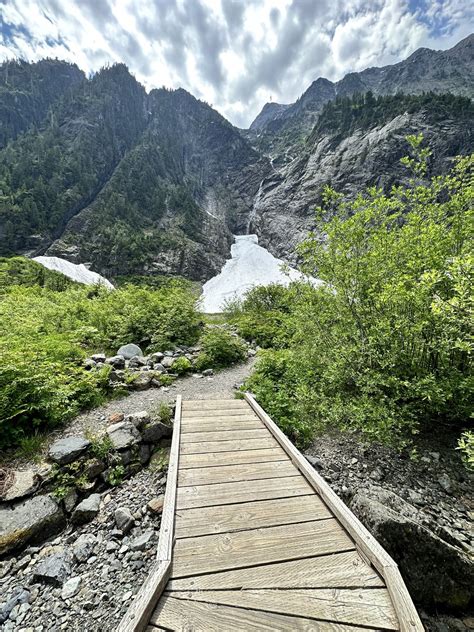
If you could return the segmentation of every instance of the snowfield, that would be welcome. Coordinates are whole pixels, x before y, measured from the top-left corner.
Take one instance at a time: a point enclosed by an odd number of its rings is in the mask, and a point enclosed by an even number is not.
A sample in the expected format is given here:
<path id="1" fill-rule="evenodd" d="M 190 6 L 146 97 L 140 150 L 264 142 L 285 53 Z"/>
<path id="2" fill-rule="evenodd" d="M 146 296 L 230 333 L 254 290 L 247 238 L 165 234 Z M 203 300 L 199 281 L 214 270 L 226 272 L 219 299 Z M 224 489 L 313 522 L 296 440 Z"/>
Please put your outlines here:
<path id="1" fill-rule="evenodd" d="M 231 259 L 227 260 L 220 273 L 205 283 L 203 287 L 202 302 L 201 308 L 204 313 L 217 313 L 222 311 L 226 301 L 241 297 L 252 287 L 260 285 L 267 285 L 275 283 L 286 285 L 295 280 L 306 280 L 314 284 L 320 284 L 319 280 L 307 277 L 300 272 L 285 265 L 283 261 L 274 257 L 269 251 L 258 245 L 258 235 L 245 235 L 243 236 L 235 236 L 235 242 L 231 248 Z M 282 266 L 286 266 L 283 272 Z"/>
<path id="2" fill-rule="evenodd" d="M 77 282 L 88 285 L 102 285 L 110 289 L 115 289 L 111 282 L 99 274 L 89 270 L 82 264 L 75 264 L 59 257 L 39 256 L 32 259 L 48 269 L 59 272 L 71 279 Z"/>

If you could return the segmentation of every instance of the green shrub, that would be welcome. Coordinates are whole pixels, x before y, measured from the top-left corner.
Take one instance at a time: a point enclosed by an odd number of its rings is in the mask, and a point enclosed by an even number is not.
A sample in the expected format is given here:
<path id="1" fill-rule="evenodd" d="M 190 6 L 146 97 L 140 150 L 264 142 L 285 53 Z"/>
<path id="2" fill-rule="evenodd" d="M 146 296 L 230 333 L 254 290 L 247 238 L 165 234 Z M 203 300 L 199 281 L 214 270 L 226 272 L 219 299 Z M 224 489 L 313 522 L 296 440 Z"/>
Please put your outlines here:
<path id="1" fill-rule="evenodd" d="M 171 282 L 158 290 L 129 286 L 114 291 L 75 284 L 67 285 L 59 291 L 51 289 L 46 282 L 41 286 L 34 283 L 38 271 L 27 264 L 23 266 L 20 260 L 8 264 L 0 261 L 0 382 L 0 449 L 18 444 L 23 438 L 67 421 L 82 409 L 100 404 L 108 396 L 116 394 L 114 389 L 107 384 L 111 366 L 105 366 L 99 370 L 86 371 L 83 366 L 84 358 L 94 352 L 116 353 L 119 344 L 135 342 L 150 350 L 158 339 L 163 346 L 196 343 L 202 328 L 201 316 L 196 309 L 196 296 L 182 284 Z M 19 270 L 18 274 L 6 282 L 1 273 L 5 269 Z M 167 385 L 172 381 L 171 377 L 163 376 L 160 383 Z"/>
<path id="2" fill-rule="evenodd" d="M 214 327 L 209 327 L 200 340 L 202 354 L 205 354 L 205 358 L 201 358 L 199 364 L 202 365 L 203 360 L 208 360 L 213 368 L 219 368 L 228 366 L 234 363 L 244 361 L 247 356 L 247 350 L 245 344 L 229 329 L 222 326 L 216 326 Z"/>
<path id="3" fill-rule="evenodd" d="M 211 356 L 204 352 L 200 352 L 196 358 L 194 364 L 194 368 L 198 371 L 202 371 L 206 369 L 212 368 L 212 364 L 213 364 Z"/>
<path id="4" fill-rule="evenodd" d="M 170 405 L 165 402 L 160 402 L 159 406 L 158 413 L 160 419 L 163 423 L 168 424 L 171 422 L 172 416 L 172 410 L 170 406 Z"/>
<path id="5" fill-rule="evenodd" d="M 188 372 L 192 369 L 192 365 L 191 361 L 187 358 L 183 357 L 178 357 L 173 363 L 172 368 L 172 372 L 177 374 L 182 375 Z"/>
<path id="6" fill-rule="evenodd" d="M 472 322 L 474 262 L 471 227 L 474 196 L 472 176 L 474 156 L 457 159 L 452 172 L 426 181 L 427 149 L 420 149 L 421 137 L 411 137 L 415 157 L 403 161 L 415 172 L 411 182 L 386 194 L 372 187 L 350 202 L 329 188 L 325 190 L 324 207 L 317 211 L 317 230 L 300 248 L 304 271 L 325 281 L 323 286 L 304 289 L 293 303 L 287 301 L 277 307 L 286 328 L 284 351 L 264 353 L 247 385 L 288 433 L 294 429 L 304 437 L 308 431 L 335 426 L 364 432 L 369 438 L 403 444 L 423 426 L 428 427 L 439 423 L 464 424 L 472 409 L 473 385 L 470 367 L 473 347 Z M 243 314 L 253 318 L 253 306 L 247 305 Z M 281 346 L 281 339 L 277 339 L 273 346 Z"/>
<path id="7" fill-rule="evenodd" d="M 466 431 L 461 434 L 460 440 L 459 438 L 457 449 L 461 451 L 463 461 L 468 469 L 474 470 L 474 431 Z"/>

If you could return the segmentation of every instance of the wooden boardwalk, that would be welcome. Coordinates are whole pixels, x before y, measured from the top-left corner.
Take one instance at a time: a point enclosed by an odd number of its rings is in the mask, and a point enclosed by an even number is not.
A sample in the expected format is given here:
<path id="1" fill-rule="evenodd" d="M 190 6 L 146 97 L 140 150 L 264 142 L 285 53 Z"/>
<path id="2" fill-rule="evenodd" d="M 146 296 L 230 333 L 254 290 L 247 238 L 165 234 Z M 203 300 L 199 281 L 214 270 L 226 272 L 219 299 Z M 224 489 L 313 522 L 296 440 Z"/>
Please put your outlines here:
<path id="1" fill-rule="evenodd" d="M 182 401 L 178 398 L 163 516 L 156 562 L 146 582 L 119 626 L 119 632 L 168 630 L 203 631 L 298 630 L 328 632 L 355 632 L 365 630 L 386 630 L 419 631 L 423 628 L 395 563 L 283 434 L 249 394 L 245 400 Z"/>

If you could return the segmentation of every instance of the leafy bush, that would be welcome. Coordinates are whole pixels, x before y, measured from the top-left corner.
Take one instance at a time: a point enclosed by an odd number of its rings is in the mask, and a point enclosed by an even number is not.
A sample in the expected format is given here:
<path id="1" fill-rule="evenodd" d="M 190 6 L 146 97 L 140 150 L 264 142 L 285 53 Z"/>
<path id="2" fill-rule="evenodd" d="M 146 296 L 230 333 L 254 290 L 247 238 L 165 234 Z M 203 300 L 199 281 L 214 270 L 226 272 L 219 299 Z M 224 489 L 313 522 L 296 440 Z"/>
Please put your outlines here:
<path id="1" fill-rule="evenodd" d="M 247 350 L 245 345 L 239 337 L 227 328 L 222 326 L 209 327 L 200 340 L 201 349 L 206 358 L 201 357 L 198 365 L 202 365 L 204 359 L 209 361 L 213 368 L 219 368 L 228 366 L 234 363 L 243 361 L 247 356 Z"/>
<path id="2" fill-rule="evenodd" d="M 168 424 L 171 422 L 172 414 L 172 410 L 170 406 L 170 405 L 165 402 L 160 402 L 159 408 L 158 412 L 160 420 L 164 423 Z"/>
<path id="3" fill-rule="evenodd" d="M 457 449 L 461 451 L 463 461 L 468 469 L 474 470 L 474 431 L 464 431 L 459 440 Z"/>
<path id="4" fill-rule="evenodd" d="M 184 357 L 178 357 L 173 363 L 172 368 L 172 372 L 177 374 L 182 375 L 188 372 L 192 369 L 192 364 L 190 360 Z"/>
<path id="5" fill-rule="evenodd" d="M 317 211 L 317 229 L 300 248 L 304 271 L 325 281 L 322 287 L 304 290 L 304 299 L 277 307 L 289 336 L 284 351 L 264 353 L 248 385 L 284 428 L 297 430 L 304 438 L 308 430 L 334 426 L 361 431 L 373 439 L 403 443 L 424 424 L 435 424 L 439 421 L 462 425 L 472 408 L 473 383 L 470 368 L 472 353 L 472 286 L 474 271 L 471 227 L 473 200 L 472 170 L 474 157 L 458 158 L 451 173 L 426 181 L 428 151 L 421 148 L 421 137 L 410 137 L 415 156 L 402 161 L 415 172 L 409 185 L 395 188 L 387 194 L 373 187 L 349 202 L 331 189 L 326 188 L 324 207 Z M 253 316 L 250 306 L 245 313 Z"/>
<path id="6" fill-rule="evenodd" d="M 0 365 L 0 449 L 19 443 L 23 437 L 31 435 L 44 428 L 58 425 L 78 413 L 81 409 L 99 404 L 112 392 L 108 385 L 109 365 L 95 371 L 85 371 L 83 361 L 86 356 L 97 351 L 116 352 L 118 346 L 125 343 L 138 342 L 149 349 L 153 347 L 152 340 L 159 340 L 163 346 L 196 343 L 201 329 L 201 318 L 195 307 L 196 297 L 182 284 L 170 284 L 157 290 L 128 286 L 111 292 L 101 288 L 81 286 L 77 284 L 61 287 L 61 291 L 33 283 L 30 273 L 36 274 L 36 268 L 13 261 L 9 266 L 21 271 L 15 278 L 18 284 L 13 285 L 10 277 L 6 283 L 1 273 L 7 264 L 0 262 L 0 354 L 2 358 Z"/>

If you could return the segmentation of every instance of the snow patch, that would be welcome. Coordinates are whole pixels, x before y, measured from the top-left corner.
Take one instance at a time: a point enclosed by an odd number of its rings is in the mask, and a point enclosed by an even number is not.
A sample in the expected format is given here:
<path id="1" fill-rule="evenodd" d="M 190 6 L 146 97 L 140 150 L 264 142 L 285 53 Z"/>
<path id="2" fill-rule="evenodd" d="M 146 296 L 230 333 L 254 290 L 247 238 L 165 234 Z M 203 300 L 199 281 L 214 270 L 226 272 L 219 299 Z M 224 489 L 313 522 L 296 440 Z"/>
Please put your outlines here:
<path id="1" fill-rule="evenodd" d="M 266 249 L 258 245 L 258 235 L 244 235 L 235 237 L 235 242 L 231 248 L 231 259 L 227 260 L 220 273 L 205 283 L 203 287 L 202 302 L 201 310 L 205 313 L 217 313 L 223 310 L 225 301 L 243 297 L 246 292 L 253 287 L 261 285 L 278 284 L 287 285 L 294 280 L 305 280 L 317 285 L 322 282 L 306 276 L 294 268 L 287 267 L 283 272 L 284 261 L 276 258 Z"/>
<path id="2" fill-rule="evenodd" d="M 50 270 L 59 272 L 71 279 L 77 282 L 88 285 L 102 285 L 110 289 L 115 289 L 111 282 L 99 274 L 91 271 L 84 266 L 84 264 L 75 264 L 59 257 L 39 256 L 32 259 Z"/>

